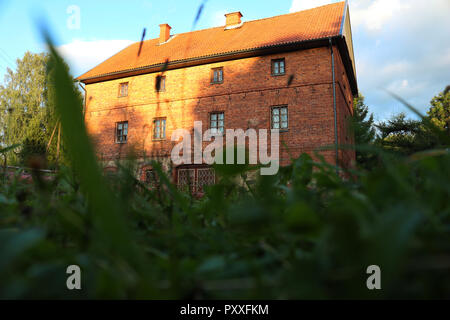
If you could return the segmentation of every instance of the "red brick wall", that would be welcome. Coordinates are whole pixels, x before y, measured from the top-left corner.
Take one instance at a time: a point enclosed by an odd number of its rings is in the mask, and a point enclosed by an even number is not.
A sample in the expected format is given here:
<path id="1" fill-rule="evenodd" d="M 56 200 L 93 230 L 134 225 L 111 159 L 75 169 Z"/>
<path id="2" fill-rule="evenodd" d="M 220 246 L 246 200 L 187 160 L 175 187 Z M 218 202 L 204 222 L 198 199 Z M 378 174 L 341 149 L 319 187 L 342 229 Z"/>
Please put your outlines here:
<path id="1" fill-rule="evenodd" d="M 166 71 L 166 92 L 155 93 L 155 78 L 159 73 L 148 74 L 87 85 L 86 121 L 88 129 L 95 143 L 100 157 L 104 160 L 116 159 L 127 155 L 132 147 L 137 153 L 138 157 L 157 155 L 161 156 L 168 155 L 175 143 L 170 141 L 172 131 L 179 128 L 192 130 L 194 121 L 203 121 L 204 131 L 209 125 L 209 112 L 225 111 L 225 128 L 241 128 L 270 129 L 271 106 L 288 105 L 289 119 L 289 130 L 280 134 L 281 140 L 288 146 L 289 154 L 282 145 L 280 155 L 283 164 L 287 164 L 291 155 L 296 157 L 305 152 L 311 153 L 315 148 L 334 144 L 334 121 L 331 64 L 331 55 L 328 47 L 317 48 L 268 56 L 248 58 Z M 351 114 L 352 102 L 350 87 L 339 54 L 336 54 L 337 101 L 339 142 L 346 143 L 354 141 L 348 133 L 345 120 Z M 154 117 L 167 117 L 166 141 L 152 141 L 152 123 Z M 128 144 L 115 144 L 115 123 L 121 121 L 129 121 Z M 286 76 L 271 76 L 271 59 L 286 58 Z M 224 84 L 210 84 L 210 68 L 224 67 Z M 123 82 L 129 82 L 128 97 L 118 98 L 118 85 Z M 353 152 L 340 152 L 340 160 L 347 165 L 355 157 Z M 323 153 L 327 161 L 334 164 L 335 154 L 333 148 Z M 288 87 L 288 80 L 290 75 L 295 76 Z"/>

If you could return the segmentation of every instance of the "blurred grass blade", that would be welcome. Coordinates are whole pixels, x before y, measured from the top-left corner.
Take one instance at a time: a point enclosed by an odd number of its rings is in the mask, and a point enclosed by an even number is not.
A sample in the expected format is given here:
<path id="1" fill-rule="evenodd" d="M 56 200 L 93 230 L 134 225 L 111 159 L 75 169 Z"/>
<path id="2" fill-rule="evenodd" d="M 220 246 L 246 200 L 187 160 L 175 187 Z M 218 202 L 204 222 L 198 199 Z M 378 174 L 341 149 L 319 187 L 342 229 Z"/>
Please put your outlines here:
<path id="1" fill-rule="evenodd" d="M 146 32 L 146 28 L 144 28 L 143 31 L 140 43 L 138 52 L 137 56 L 139 57 L 140 56 L 143 45 L 144 40 L 145 38 Z"/>
<path id="2" fill-rule="evenodd" d="M 54 79 L 52 79 L 55 90 L 55 100 L 56 110 L 61 120 L 63 135 L 76 173 L 80 181 L 81 187 L 89 200 L 89 205 L 92 213 L 94 225 L 96 229 L 96 236 L 99 236 L 104 244 L 109 244 L 109 249 L 125 255 L 129 255 L 133 246 L 130 236 L 127 230 L 124 218 L 120 213 L 120 205 L 113 196 L 106 184 L 99 168 L 95 154 L 86 130 L 82 114 L 82 103 L 77 98 L 74 83 L 68 72 L 62 59 L 58 54 L 53 45 L 50 36 L 44 31 L 47 44 L 52 58 L 51 63 L 54 70 Z"/>
<path id="3" fill-rule="evenodd" d="M 203 0 L 197 11 L 197 13 L 193 23 L 192 30 L 194 30 L 201 16 L 205 5 L 207 1 L 208 0 Z"/>

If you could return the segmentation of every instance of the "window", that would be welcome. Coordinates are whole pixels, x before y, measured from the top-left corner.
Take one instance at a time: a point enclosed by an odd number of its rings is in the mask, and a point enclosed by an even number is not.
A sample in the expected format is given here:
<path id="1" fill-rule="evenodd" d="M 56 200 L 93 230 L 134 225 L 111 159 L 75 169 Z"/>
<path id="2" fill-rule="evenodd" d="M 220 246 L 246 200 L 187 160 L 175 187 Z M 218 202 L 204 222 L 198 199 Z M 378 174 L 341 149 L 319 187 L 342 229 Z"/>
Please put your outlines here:
<path id="1" fill-rule="evenodd" d="M 214 169 L 210 168 L 198 168 L 196 174 L 196 187 L 198 192 L 204 192 L 204 186 L 209 186 L 215 184 L 215 174 Z"/>
<path id="2" fill-rule="evenodd" d="M 166 77 L 164 76 L 157 76 L 155 81 L 156 81 L 155 85 L 155 89 L 157 92 L 161 92 L 165 91 L 166 87 Z"/>
<path id="3" fill-rule="evenodd" d="M 124 83 L 121 83 L 119 86 L 119 97 L 124 97 L 128 96 L 128 82 Z"/>
<path id="4" fill-rule="evenodd" d="M 117 174 L 117 168 L 115 167 L 107 167 L 103 169 L 103 172 L 106 177 L 110 177 L 111 178 L 116 176 Z"/>
<path id="5" fill-rule="evenodd" d="M 189 168 L 178 168 L 178 188 L 181 190 L 189 190 L 192 194 L 198 193 L 202 193 L 205 191 L 203 187 L 208 186 L 215 184 L 215 172 L 213 168 L 207 167 L 191 167 Z"/>
<path id="6" fill-rule="evenodd" d="M 278 59 L 272 60 L 272 75 L 284 75 L 285 73 L 285 60 L 284 58 L 282 59 Z"/>
<path id="7" fill-rule="evenodd" d="M 152 169 L 146 169 L 144 179 L 145 179 L 145 183 L 152 188 L 157 188 L 159 185 L 159 180 L 156 172 Z"/>
<path id="8" fill-rule="evenodd" d="M 223 83 L 223 69 L 221 66 L 220 68 L 216 68 L 212 69 L 211 82 L 212 83 Z"/>
<path id="9" fill-rule="evenodd" d="M 127 142 L 128 126 L 128 122 L 120 122 L 116 124 L 116 142 L 119 143 L 125 143 Z"/>
<path id="10" fill-rule="evenodd" d="M 288 107 L 286 106 L 281 106 L 279 107 L 273 107 L 272 110 L 272 116 L 271 120 L 272 124 L 272 129 L 288 130 Z"/>
<path id="11" fill-rule="evenodd" d="M 218 113 L 211 113 L 210 116 L 210 125 L 211 133 L 224 133 L 224 113 L 222 112 Z"/>
<path id="12" fill-rule="evenodd" d="M 166 118 L 158 118 L 153 120 L 153 139 L 156 140 L 162 140 L 166 138 Z"/>

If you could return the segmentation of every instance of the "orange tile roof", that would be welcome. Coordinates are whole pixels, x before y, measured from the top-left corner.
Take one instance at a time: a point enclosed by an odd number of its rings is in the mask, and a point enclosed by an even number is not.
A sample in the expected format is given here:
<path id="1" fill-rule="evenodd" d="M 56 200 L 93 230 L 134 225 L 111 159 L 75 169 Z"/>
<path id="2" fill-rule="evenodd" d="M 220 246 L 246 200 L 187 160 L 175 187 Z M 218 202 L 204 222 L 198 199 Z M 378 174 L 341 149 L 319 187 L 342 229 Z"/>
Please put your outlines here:
<path id="1" fill-rule="evenodd" d="M 307 10 L 263 19 L 244 22 L 240 28 L 224 30 L 224 26 L 179 34 L 174 35 L 167 43 L 159 45 L 159 38 L 144 41 L 140 55 L 138 56 L 140 42 L 131 45 L 77 78 L 79 80 L 89 79 L 116 73 L 163 64 L 167 59 L 172 62 L 181 60 L 192 59 L 267 47 L 330 37 L 339 35 L 344 14 L 345 2 L 340 2 Z"/>

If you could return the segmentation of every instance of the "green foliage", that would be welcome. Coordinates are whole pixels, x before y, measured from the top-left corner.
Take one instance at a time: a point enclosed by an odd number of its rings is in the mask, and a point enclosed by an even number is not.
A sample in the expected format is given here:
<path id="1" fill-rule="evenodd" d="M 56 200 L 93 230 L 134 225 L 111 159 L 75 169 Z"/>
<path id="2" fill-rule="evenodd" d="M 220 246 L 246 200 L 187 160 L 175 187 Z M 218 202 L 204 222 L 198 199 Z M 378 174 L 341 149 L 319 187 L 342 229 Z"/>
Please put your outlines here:
<path id="1" fill-rule="evenodd" d="M 2 247 L 0 251 L 0 281 L 3 285 L 0 292 L 3 298 L 205 298 L 450 298 L 450 279 L 447 271 L 450 248 L 450 218 L 449 197 L 450 155 L 445 153 L 404 161 L 393 158 L 385 158 L 385 167 L 359 176 L 357 182 L 346 181 L 337 176 L 332 167 L 303 155 L 276 176 L 259 177 L 251 193 L 230 178 L 207 189 L 205 197 L 197 200 L 177 190 L 156 163 L 161 189 L 150 190 L 135 178 L 133 166 L 124 166 L 113 180 L 114 190 L 103 196 L 97 190 L 85 189 L 83 179 L 74 179 L 70 169 L 63 169 L 54 180 L 43 184 L 25 185 L 17 182 L 2 185 L 0 232 Z M 65 289 L 65 266 L 76 263 L 82 267 L 83 289 L 80 293 Z M 378 264 L 382 271 L 383 291 L 368 291 L 365 286 L 367 265 Z M 99 178 L 95 189 L 108 189 L 107 184 Z"/>
<path id="2" fill-rule="evenodd" d="M 449 85 L 445 90 L 431 100 L 431 105 L 426 117 L 419 113 L 416 109 L 400 98 L 392 94 L 396 98 L 418 116 L 418 120 L 407 118 L 406 114 L 402 113 L 394 115 L 389 119 L 375 124 L 373 118 L 364 102 L 364 98 L 361 94 L 354 101 L 354 113 L 351 126 L 355 135 L 356 157 L 358 167 L 370 170 L 380 164 L 378 154 L 380 149 L 400 155 L 404 156 L 427 150 L 439 148 L 444 148 L 450 145 L 448 124 L 450 111 L 449 103 L 450 99 Z"/>
<path id="3" fill-rule="evenodd" d="M 374 124 L 373 114 L 369 114 L 369 107 L 365 104 L 363 95 L 360 93 L 358 97 L 354 99 L 354 114 L 353 116 L 354 120 L 354 124 L 355 144 L 367 144 L 373 142 L 376 134 Z"/>
<path id="4" fill-rule="evenodd" d="M 25 150 L 17 150 L 8 154 L 8 164 L 17 165 L 27 165 L 28 152 L 40 154 L 44 159 L 49 160 L 49 165 L 54 165 L 57 158 L 57 133 L 55 129 L 58 120 L 55 115 L 54 104 L 53 69 L 49 64 L 50 55 L 44 53 L 38 54 L 27 52 L 22 59 L 18 59 L 16 71 L 8 69 L 5 78 L 5 85 L 0 85 L 0 123 L 3 131 L 0 135 L 1 145 L 24 144 Z M 59 159 L 64 161 L 64 147 L 61 147 Z M 45 150 L 53 134 L 53 139 L 48 152 Z M 63 67 L 68 70 L 66 63 Z M 77 99 L 81 99 L 79 93 Z M 45 149 L 42 153 L 42 145 Z"/>
<path id="5" fill-rule="evenodd" d="M 19 155 L 20 163 L 24 164 L 29 163 L 31 157 L 40 157 L 45 158 L 46 154 L 46 147 L 43 143 L 43 142 L 35 139 L 29 138 L 28 137 L 22 142 L 22 146 Z"/>
<path id="6" fill-rule="evenodd" d="M 434 125 L 441 129 L 446 131 L 447 135 L 450 135 L 450 85 L 445 88 L 445 90 L 438 95 L 433 98 L 430 103 L 431 107 L 427 113 L 430 119 Z"/>
<path id="7" fill-rule="evenodd" d="M 449 87 L 431 100 L 431 106 L 425 117 L 405 101 L 393 94 L 391 94 L 406 106 L 420 118 L 418 120 L 412 119 L 408 119 L 405 113 L 394 115 L 389 119 L 374 125 L 377 129 L 376 139 L 371 143 L 380 147 L 386 151 L 393 152 L 402 155 L 411 155 L 418 152 L 436 148 L 443 148 L 450 145 L 448 126 L 450 108 L 449 105 L 450 97 Z M 367 161 L 365 158 L 361 159 L 357 157 L 357 160 L 363 168 Z M 355 101 L 356 106 L 355 109 L 358 110 L 358 106 L 359 101 Z M 362 122 L 355 116 L 357 124 Z M 358 140 L 358 134 L 355 139 Z M 365 110 L 367 115 L 367 107 Z M 367 152 L 364 156 L 367 157 Z"/>
<path id="8" fill-rule="evenodd" d="M 427 131 L 422 127 L 422 121 L 418 120 L 407 119 L 405 112 L 394 116 L 386 121 L 376 124 L 379 131 L 379 136 L 377 141 L 384 149 L 408 155 L 418 151 L 424 150 L 431 147 L 432 142 L 428 139 Z"/>
<path id="9" fill-rule="evenodd" d="M 369 107 L 365 104 L 363 95 L 359 94 L 357 98 L 354 99 L 354 110 L 351 125 L 355 140 L 356 150 L 356 161 L 360 167 L 368 169 L 372 167 L 376 160 L 376 156 L 365 148 L 364 147 L 370 146 L 373 142 L 376 135 L 376 131 L 374 123 L 373 114 L 369 114 Z"/>

